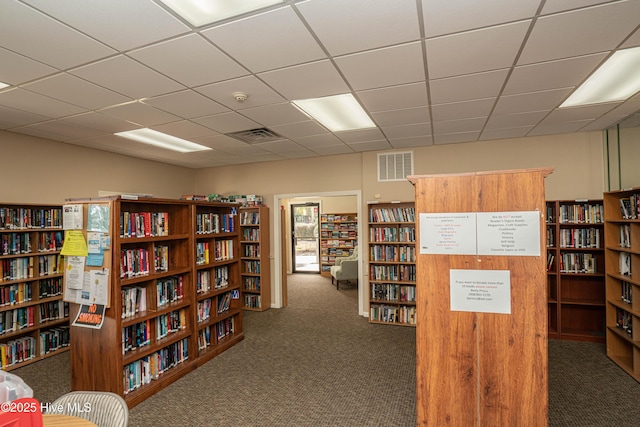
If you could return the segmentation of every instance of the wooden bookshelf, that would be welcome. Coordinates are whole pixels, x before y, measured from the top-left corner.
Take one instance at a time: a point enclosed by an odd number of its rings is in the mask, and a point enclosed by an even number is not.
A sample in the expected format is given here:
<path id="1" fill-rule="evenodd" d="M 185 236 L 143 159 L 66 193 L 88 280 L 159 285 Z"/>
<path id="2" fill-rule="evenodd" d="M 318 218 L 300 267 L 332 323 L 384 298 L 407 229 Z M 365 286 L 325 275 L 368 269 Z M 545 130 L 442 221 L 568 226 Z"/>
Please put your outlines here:
<path id="1" fill-rule="evenodd" d="M 225 229 L 222 221 L 229 220 L 229 227 L 235 227 L 232 206 L 214 203 L 148 198 L 129 199 L 116 196 L 105 198 L 68 200 L 66 205 L 81 205 L 84 214 L 85 234 L 90 213 L 100 209 L 108 219 L 104 235 L 111 244 L 105 251 L 102 265 L 88 268 L 108 269 L 109 273 L 107 306 L 102 327 L 95 329 L 71 326 L 71 390 L 111 391 L 122 396 L 131 408 L 243 338 L 238 277 L 238 231 Z M 228 266 L 229 278 L 225 287 L 216 288 L 215 276 L 223 266 Z M 210 302 L 210 318 L 198 322 L 200 303 L 208 298 Z M 202 229 L 204 213 L 210 219 L 219 214 L 219 232 L 214 232 L 210 222 Z M 206 271 L 210 273 L 211 287 L 202 292 L 203 284 L 196 281 Z M 203 332 L 208 326 L 211 333 L 209 345 L 199 346 Z M 72 303 L 69 312 L 74 318 L 81 305 Z M 201 250 L 208 245 L 209 262 L 202 262 L 204 255 Z M 221 298 L 228 300 L 227 310 L 219 310 Z M 218 334 L 218 324 L 226 333 L 222 338 Z"/>
<path id="2" fill-rule="evenodd" d="M 640 219 L 640 187 L 629 190 L 604 193 L 605 233 L 606 248 L 605 252 L 606 280 L 606 344 L 608 357 L 635 379 L 640 382 L 640 296 Z"/>
<path id="3" fill-rule="evenodd" d="M 0 360 L 2 369 L 9 371 L 70 349 L 68 305 L 63 301 L 63 265 L 60 253 L 64 238 L 62 227 L 62 206 L 56 205 L 0 204 Z"/>
<path id="4" fill-rule="evenodd" d="M 381 203 L 368 205 L 369 253 L 369 322 L 408 326 L 416 326 L 416 255 L 415 212 L 414 203 L 410 202 L 402 203 Z"/>
<path id="5" fill-rule="evenodd" d="M 322 213 L 320 217 L 320 245 L 321 267 L 321 275 L 330 276 L 330 268 L 334 265 L 337 258 L 349 256 L 353 254 L 354 249 L 357 244 L 357 228 L 358 224 L 357 213 Z"/>
<path id="6" fill-rule="evenodd" d="M 604 253 L 605 241 L 603 200 L 567 200 L 546 202 L 547 254 L 549 338 L 597 342 L 604 342 L 605 330 L 605 294 Z"/>
<path id="7" fill-rule="evenodd" d="M 269 210 L 267 206 L 254 206 L 240 208 L 241 250 L 241 277 L 244 305 L 244 310 L 263 311 L 269 309 L 271 305 L 270 256 Z"/>

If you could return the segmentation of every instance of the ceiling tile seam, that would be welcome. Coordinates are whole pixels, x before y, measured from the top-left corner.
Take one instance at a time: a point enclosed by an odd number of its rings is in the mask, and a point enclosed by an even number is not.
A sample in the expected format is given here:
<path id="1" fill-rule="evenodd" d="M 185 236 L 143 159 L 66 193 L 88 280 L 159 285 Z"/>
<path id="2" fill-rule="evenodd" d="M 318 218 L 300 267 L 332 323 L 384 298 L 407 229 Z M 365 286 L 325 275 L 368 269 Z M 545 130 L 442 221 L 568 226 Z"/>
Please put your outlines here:
<path id="1" fill-rule="evenodd" d="M 432 139 L 434 134 L 433 113 L 432 109 L 433 105 L 431 96 L 431 92 L 428 68 L 428 56 L 426 50 L 426 39 L 425 30 L 424 13 L 421 0 L 416 0 L 416 4 L 421 42 L 421 51 L 423 58 L 423 65 L 427 98 L 427 106 L 429 117 L 429 123 Z"/>

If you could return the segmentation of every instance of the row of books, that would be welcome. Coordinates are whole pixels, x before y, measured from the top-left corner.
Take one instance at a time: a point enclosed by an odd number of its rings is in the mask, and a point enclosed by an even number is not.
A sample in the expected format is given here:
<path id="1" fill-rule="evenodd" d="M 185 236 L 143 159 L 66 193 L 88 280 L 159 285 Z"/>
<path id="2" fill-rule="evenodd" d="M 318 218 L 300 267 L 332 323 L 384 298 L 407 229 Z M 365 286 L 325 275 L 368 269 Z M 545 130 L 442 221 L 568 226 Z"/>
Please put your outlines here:
<path id="1" fill-rule="evenodd" d="M 57 251 L 61 250 L 64 242 L 64 232 L 57 231 L 55 232 L 40 232 L 38 235 L 38 252 L 44 252 Z"/>
<path id="2" fill-rule="evenodd" d="M 321 231 L 321 239 L 357 239 L 357 231 L 339 230 L 332 230 L 330 231 Z"/>
<path id="3" fill-rule="evenodd" d="M 62 256 L 58 254 L 52 254 L 50 255 L 42 255 L 38 256 L 38 261 L 39 275 L 42 276 L 60 274 L 64 271 L 64 260 Z"/>
<path id="4" fill-rule="evenodd" d="M 260 245 L 256 244 L 245 244 L 244 246 L 243 244 L 242 255 L 244 257 L 259 258 L 260 256 Z"/>
<path id="5" fill-rule="evenodd" d="M 243 260 L 242 263 L 242 273 L 256 274 L 260 274 L 260 261 L 252 260 Z"/>
<path id="6" fill-rule="evenodd" d="M 36 349 L 36 339 L 30 336 L 25 336 L 0 344 L 0 356 L 1 366 L 3 370 L 14 365 L 33 359 L 37 356 Z"/>
<path id="7" fill-rule="evenodd" d="M 392 242 L 390 243 L 399 242 L 415 242 L 415 227 L 371 227 L 369 238 L 370 242 Z"/>
<path id="8" fill-rule="evenodd" d="M 233 259 L 234 255 L 234 240 L 217 240 L 213 242 L 213 259 L 217 262 Z M 196 265 L 205 265 L 211 262 L 210 242 L 198 242 L 196 245 Z"/>
<path id="9" fill-rule="evenodd" d="M 355 215 L 341 214 L 321 214 L 321 221 L 324 222 L 357 222 L 357 216 Z"/>
<path id="10" fill-rule="evenodd" d="M 0 210 L 0 230 L 16 230 L 38 228 L 62 228 L 62 208 L 39 208 L 19 207 L 17 208 L 3 207 Z"/>
<path id="11" fill-rule="evenodd" d="M 415 209 L 412 207 L 398 207 L 396 208 L 371 208 L 369 211 L 369 222 L 373 223 L 390 222 L 415 222 Z"/>
<path id="12" fill-rule="evenodd" d="M 619 252 L 619 273 L 624 276 L 632 277 L 632 258 L 630 253 L 624 252 Z"/>
<path id="13" fill-rule="evenodd" d="M 69 313 L 69 308 L 68 303 L 62 300 L 55 301 L 51 301 L 39 304 L 40 314 L 40 322 L 52 321 L 68 317 Z"/>
<path id="14" fill-rule="evenodd" d="M 618 307 L 616 307 L 616 327 L 624 330 L 630 337 L 632 334 L 633 317 L 632 313 Z"/>
<path id="15" fill-rule="evenodd" d="M 0 236 L 0 247 L 1 249 L 0 254 L 4 256 L 10 255 L 27 254 L 31 253 L 31 241 L 29 233 L 19 232 L 21 233 L 5 233 Z"/>
<path id="16" fill-rule="evenodd" d="M 156 339 L 160 339 L 177 332 L 187 327 L 186 311 L 182 309 L 180 310 L 174 310 L 168 313 L 162 314 L 155 319 L 156 327 Z"/>
<path id="17" fill-rule="evenodd" d="M 69 326 L 61 326 L 55 328 L 49 329 L 40 333 L 40 356 L 53 352 L 70 345 L 70 330 Z"/>
<path id="18" fill-rule="evenodd" d="M 370 265 L 370 276 L 371 280 L 386 281 L 393 281 L 412 282 L 416 280 L 416 269 L 415 265 Z"/>
<path id="19" fill-rule="evenodd" d="M 214 326 L 208 325 L 198 331 L 198 347 L 201 351 L 211 346 L 215 341 L 212 342 L 211 330 L 214 329 L 214 337 L 219 342 L 228 336 L 235 334 L 235 317 L 229 317 L 215 324 Z"/>
<path id="20" fill-rule="evenodd" d="M 122 211 L 120 214 L 120 238 L 139 238 L 146 237 L 169 236 L 169 216 L 168 212 L 132 212 Z"/>
<path id="21" fill-rule="evenodd" d="M 210 319 L 211 315 L 211 309 L 214 303 L 212 298 L 207 298 L 197 302 L 197 322 L 200 323 L 204 322 Z"/>
<path id="22" fill-rule="evenodd" d="M 416 249 L 414 245 L 408 246 L 402 245 L 398 246 L 394 245 L 372 245 L 370 248 L 370 262 L 415 262 L 416 258 Z"/>
<path id="23" fill-rule="evenodd" d="M 371 283 L 371 299 L 375 300 L 401 302 L 415 302 L 416 298 L 416 290 L 415 286 L 394 284 L 376 283 Z"/>
<path id="24" fill-rule="evenodd" d="M 197 276 L 197 293 L 202 294 L 206 293 L 213 289 L 222 289 L 228 287 L 229 283 L 229 266 L 221 266 L 213 269 L 214 278 L 212 283 L 210 270 L 206 270 L 198 271 Z"/>
<path id="25" fill-rule="evenodd" d="M 629 197 L 620 198 L 620 203 L 621 215 L 623 219 L 640 219 L 640 193 L 634 194 Z"/>
<path id="26" fill-rule="evenodd" d="M 244 297 L 244 307 L 249 308 L 261 308 L 261 295 L 245 294 Z"/>
<path id="27" fill-rule="evenodd" d="M 374 321 L 390 323 L 412 324 L 416 323 L 416 306 L 400 306 L 380 304 L 372 304 L 370 307 L 370 320 Z"/>
<path id="28" fill-rule="evenodd" d="M 621 297 L 622 301 L 627 302 L 625 303 L 631 304 L 633 299 L 632 297 L 633 291 L 633 284 L 629 282 L 625 281 L 622 281 L 621 286 Z"/>
<path id="29" fill-rule="evenodd" d="M 125 354 L 129 352 L 148 345 L 150 344 L 151 340 L 150 319 L 145 321 L 136 323 L 136 324 L 127 326 L 122 328 L 122 354 Z"/>
<path id="30" fill-rule="evenodd" d="M 184 290 L 183 275 L 172 276 L 156 280 L 156 303 L 158 308 L 162 307 L 170 303 L 182 300 L 184 297 Z"/>
<path id="31" fill-rule="evenodd" d="M 35 322 L 35 310 L 34 306 L 18 308 L 0 312 L 0 335 L 16 332 L 22 329 L 34 326 Z"/>
<path id="32" fill-rule="evenodd" d="M 121 304 L 122 310 L 121 317 L 124 318 L 132 317 L 137 313 L 146 311 L 146 287 L 128 287 L 121 289 Z"/>
<path id="33" fill-rule="evenodd" d="M 259 225 L 260 223 L 260 213 L 258 212 L 241 212 L 240 215 L 240 224 L 243 225 Z"/>
<path id="34" fill-rule="evenodd" d="M 624 225 L 620 225 L 620 247 L 625 248 L 631 248 L 631 228 L 630 224 L 622 224 Z"/>
<path id="35" fill-rule="evenodd" d="M 18 284 L 7 285 L 0 288 L 0 306 L 14 305 L 30 301 L 32 300 L 32 288 L 31 283 L 20 283 Z"/>
<path id="36" fill-rule="evenodd" d="M 243 290 L 250 291 L 259 292 L 261 288 L 260 287 L 260 277 L 258 276 L 252 276 L 246 277 L 246 276 L 242 278 L 243 288 Z"/>
<path id="37" fill-rule="evenodd" d="M 147 275 L 150 273 L 150 263 L 148 251 L 146 248 L 136 248 L 132 249 L 122 249 L 120 252 L 120 278 L 132 278 Z"/>
<path id="38" fill-rule="evenodd" d="M 601 229 L 597 228 L 580 228 L 576 229 L 560 229 L 560 248 L 601 248 Z"/>
<path id="39" fill-rule="evenodd" d="M 593 274 L 597 272 L 596 263 L 596 257 L 590 253 L 562 253 L 560 259 L 560 273 L 578 273 Z"/>
<path id="40" fill-rule="evenodd" d="M 161 272 L 165 272 L 169 270 L 169 245 L 154 245 L 154 270 L 156 273 Z"/>
<path id="41" fill-rule="evenodd" d="M 581 203 L 577 204 L 566 204 L 560 205 L 560 211 L 559 222 L 565 224 L 588 223 L 596 224 L 603 223 L 604 219 L 604 206 L 600 203 Z"/>
<path id="42" fill-rule="evenodd" d="M 323 240 L 321 243 L 321 247 L 325 248 L 336 247 L 350 248 L 355 246 L 356 244 L 353 240 L 345 239 L 347 240 L 339 239 L 329 239 L 327 240 Z"/>
<path id="43" fill-rule="evenodd" d="M 354 250 L 354 248 L 321 248 L 321 255 L 325 256 L 334 257 L 345 257 L 353 254 Z"/>
<path id="44" fill-rule="evenodd" d="M 127 394 L 154 380 L 157 380 L 162 374 L 188 360 L 188 343 L 186 338 L 162 348 L 162 349 L 125 366 L 124 365 L 123 374 L 124 394 Z"/>
<path id="45" fill-rule="evenodd" d="M 234 232 L 235 230 L 235 214 L 204 213 L 196 213 L 196 234 L 212 234 Z"/>
<path id="46" fill-rule="evenodd" d="M 260 239 L 260 232 L 259 228 L 245 228 L 244 230 L 243 228 L 243 233 L 242 237 L 243 241 L 259 241 Z"/>
<path id="47" fill-rule="evenodd" d="M 28 257 L 4 259 L 0 260 L 0 281 L 8 281 L 29 279 L 34 277 L 34 265 L 35 267 L 34 257 Z M 64 262 L 63 257 L 58 254 L 53 254 L 49 255 L 40 255 L 37 257 L 38 263 L 38 272 L 40 276 L 47 276 L 61 274 L 64 268 Z"/>

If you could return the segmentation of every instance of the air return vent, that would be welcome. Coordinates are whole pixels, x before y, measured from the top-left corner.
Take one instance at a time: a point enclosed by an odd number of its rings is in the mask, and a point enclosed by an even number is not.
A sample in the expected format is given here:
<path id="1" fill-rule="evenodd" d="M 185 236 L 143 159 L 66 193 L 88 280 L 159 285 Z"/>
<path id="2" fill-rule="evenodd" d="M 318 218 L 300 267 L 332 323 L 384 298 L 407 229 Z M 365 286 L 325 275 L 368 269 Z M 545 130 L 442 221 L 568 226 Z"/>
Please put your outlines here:
<path id="1" fill-rule="evenodd" d="M 283 139 L 283 137 L 272 131 L 266 128 L 258 128 L 254 129 L 230 133 L 226 134 L 226 135 L 247 143 L 250 144 L 255 144 L 275 141 Z"/>
<path id="2" fill-rule="evenodd" d="M 399 152 L 387 154 L 378 154 L 378 181 L 401 181 L 406 179 L 406 177 L 413 174 L 413 154 L 412 150 L 407 152 Z"/>

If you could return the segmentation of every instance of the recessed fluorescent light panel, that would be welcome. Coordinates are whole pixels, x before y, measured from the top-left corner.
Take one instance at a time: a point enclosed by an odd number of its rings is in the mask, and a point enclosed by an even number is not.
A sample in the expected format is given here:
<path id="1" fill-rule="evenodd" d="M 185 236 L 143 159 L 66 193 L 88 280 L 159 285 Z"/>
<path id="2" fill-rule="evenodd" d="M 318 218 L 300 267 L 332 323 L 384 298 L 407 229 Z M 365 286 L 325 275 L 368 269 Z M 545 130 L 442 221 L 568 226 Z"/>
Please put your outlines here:
<path id="1" fill-rule="evenodd" d="M 617 51 L 582 84 L 560 107 L 570 107 L 618 101 L 624 101 L 640 90 L 640 79 L 638 76 L 638 70 L 640 70 L 640 47 L 636 47 Z"/>
<path id="2" fill-rule="evenodd" d="M 376 127 L 374 123 L 351 94 L 338 95 L 318 98 L 291 101 L 294 105 L 311 117 L 333 132 L 371 128 Z"/>
<path id="3" fill-rule="evenodd" d="M 9 86 L 10 85 L 2 82 L 0 82 L 0 89 L 1 89 L 5 88 Z"/>
<path id="4" fill-rule="evenodd" d="M 282 3 L 284 0 L 160 0 L 166 5 L 194 26 L 198 27 L 253 11 L 275 4 Z"/>
<path id="5" fill-rule="evenodd" d="M 146 128 L 139 129 L 130 131 L 115 133 L 115 135 L 158 147 L 180 152 L 184 153 L 208 150 L 211 150 L 211 148 L 153 130 Z"/>

